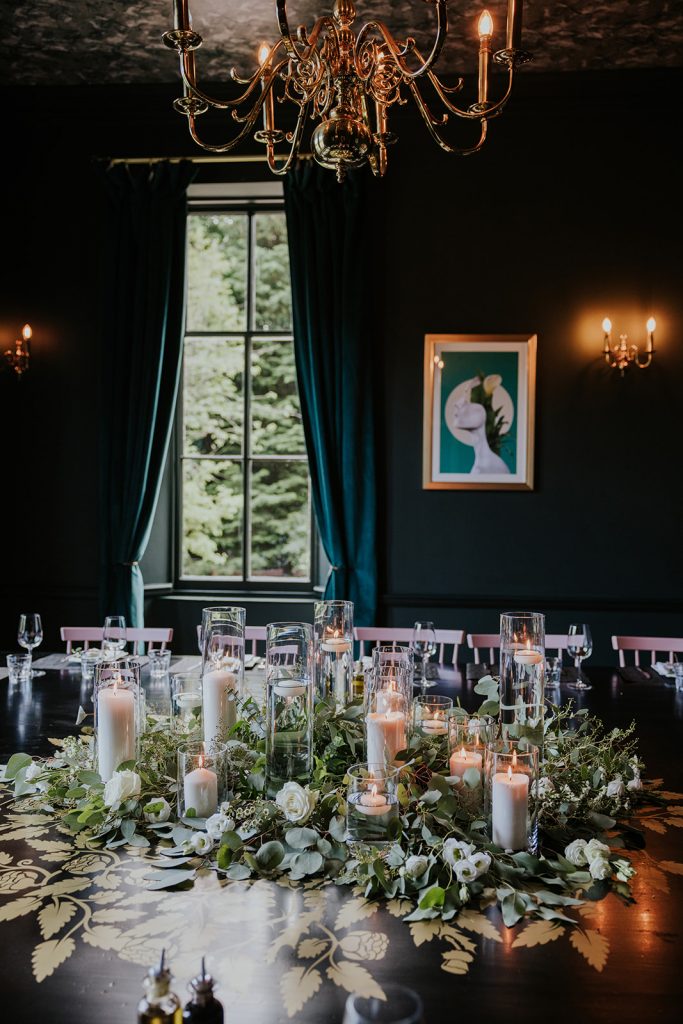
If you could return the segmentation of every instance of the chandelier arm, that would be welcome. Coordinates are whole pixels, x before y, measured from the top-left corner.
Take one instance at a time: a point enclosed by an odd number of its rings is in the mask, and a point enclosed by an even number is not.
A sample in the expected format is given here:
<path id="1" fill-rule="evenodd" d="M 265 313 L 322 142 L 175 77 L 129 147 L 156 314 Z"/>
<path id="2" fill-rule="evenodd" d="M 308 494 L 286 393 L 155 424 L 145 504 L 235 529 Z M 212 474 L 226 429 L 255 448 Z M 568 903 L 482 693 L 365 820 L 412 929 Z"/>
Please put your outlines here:
<path id="1" fill-rule="evenodd" d="M 467 110 L 462 110 L 448 98 L 447 92 L 452 90 L 447 90 L 433 72 L 429 72 L 427 76 L 439 98 L 448 111 L 461 118 L 471 120 L 480 120 L 484 118 L 488 119 L 500 113 L 510 97 L 512 89 L 514 72 L 511 66 L 508 75 L 508 82 L 506 90 L 501 99 L 483 109 Z"/>
<path id="2" fill-rule="evenodd" d="M 255 90 L 258 83 L 264 79 L 269 71 L 266 62 L 261 66 L 250 79 L 242 80 L 235 78 L 235 80 L 241 84 L 249 83 L 247 87 L 239 96 L 232 100 L 222 100 L 211 96 L 203 91 L 197 84 L 196 70 L 194 64 L 194 56 L 193 52 L 181 53 L 180 60 L 180 66 L 182 82 L 192 96 L 197 97 L 215 109 L 226 110 L 237 108 L 243 104 Z M 273 70 L 273 74 L 277 74 L 283 66 L 287 64 L 287 58 L 283 58 Z"/>
<path id="3" fill-rule="evenodd" d="M 300 108 L 295 129 L 293 135 L 289 154 L 280 166 L 277 165 L 273 144 L 269 142 L 267 152 L 267 160 L 269 168 L 274 174 L 281 176 L 287 173 L 291 166 L 293 161 L 298 155 L 299 147 L 303 133 L 310 100 L 300 105 Z"/>
<path id="4" fill-rule="evenodd" d="M 409 82 L 408 85 L 412 93 L 419 111 L 434 141 L 446 152 L 464 156 L 477 152 L 483 145 L 486 139 L 488 124 L 486 119 L 481 120 L 481 128 L 479 140 L 473 147 L 462 147 L 452 146 L 443 139 L 436 130 L 436 126 L 446 124 L 447 115 L 440 119 L 436 119 L 421 95 L 415 82 Z"/>
<path id="5" fill-rule="evenodd" d="M 210 144 L 200 140 L 196 127 L 196 118 L 192 112 L 188 113 L 188 125 L 192 139 L 200 146 L 207 151 L 218 154 L 230 152 L 248 135 L 254 126 L 263 106 L 267 94 L 266 90 L 259 96 L 257 101 L 243 120 L 243 126 L 232 141 L 222 144 Z M 233 111 L 233 116 L 237 113 Z"/>
<path id="6" fill-rule="evenodd" d="M 336 26 L 332 18 L 328 15 L 322 16 L 316 21 L 310 34 L 306 33 L 306 42 L 303 50 L 299 49 L 290 29 L 286 8 L 286 0 L 276 0 L 276 11 L 280 36 L 289 57 L 296 61 L 309 59 L 312 52 L 316 47 L 319 35 L 324 28 L 333 33 L 338 42 L 338 36 Z"/>
<path id="7" fill-rule="evenodd" d="M 430 55 L 425 59 L 413 45 L 400 46 L 389 29 L 383 22 L 374 20 L 364 24 L 358 34 L 356 42 L 356 55 L 360 52 L 361 46 L 372 32 L 378 33 L 389 48 L 391 57 L 406 82 L 420 77 L 427 73 L 437 61 L 443 47 L 448 29 L 447 8 L 445 0 L 436 0 L 437 14 L 437 33 Z M 414 53 L 420 62 L 420 67 L 412 71 L 403 58 L 410 52 Z M 360 74 L 360 69 L 356 58 L 356 72 Z"/>

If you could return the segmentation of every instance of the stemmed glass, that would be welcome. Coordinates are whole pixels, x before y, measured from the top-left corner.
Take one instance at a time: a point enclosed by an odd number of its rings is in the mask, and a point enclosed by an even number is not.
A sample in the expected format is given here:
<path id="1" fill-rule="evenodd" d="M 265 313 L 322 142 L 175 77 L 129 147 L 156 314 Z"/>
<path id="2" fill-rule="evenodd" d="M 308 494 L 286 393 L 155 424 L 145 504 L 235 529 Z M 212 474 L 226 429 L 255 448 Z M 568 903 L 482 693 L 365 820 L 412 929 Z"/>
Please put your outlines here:
<path id="1" fill-rule="evenodd" d="M 592 639 L 589 626 L 580 622 L 569 625 L 567 647 L 568 654 L 574 657 L 576 670 L 576 682 L 567 684 L 569 688 L 584 691 L 592 689 L 591 684 L 584 682 L 581 675 L 581 661 L 592 654 Z"/>
<path id="2" fill-rule="evenodd" d="M 102 637 L 102 643 L 103 651 L 106 657 L 113 659 L 117 658 L 119 651 L 123 651 L 126 646 L 126 621 L 124 616 L 118 615 L 110 615 L 105 618 Z"/>
<path id="3" fill-rule="evenodd" d="M 32 649 L 39 646 L 42 642 L 43 638 L 43 631 L 41 617 L 38 613 L 22 613 L 19 619 L 17 639 L 20 646 L 24 647 L 27 651 L 30 657 L 32 657 Z M 31 676 L 34 677 L 45 675 L 45 671 L 32 669 Z"/>
<path id="4" fill-rule="evenodd" d="M 423 689 L 435 685 L 435 680 L 427 680 L 426 671 L 427 663 L 432 655 L 436 653 L 437 646 L 434 626 L 432 622 L 426 621 L 416 621 L 414 625 L 411 645 L 415 654 L 421 661 L 421 680 L 415 682 L 415 686 L 421 684 Z"/>

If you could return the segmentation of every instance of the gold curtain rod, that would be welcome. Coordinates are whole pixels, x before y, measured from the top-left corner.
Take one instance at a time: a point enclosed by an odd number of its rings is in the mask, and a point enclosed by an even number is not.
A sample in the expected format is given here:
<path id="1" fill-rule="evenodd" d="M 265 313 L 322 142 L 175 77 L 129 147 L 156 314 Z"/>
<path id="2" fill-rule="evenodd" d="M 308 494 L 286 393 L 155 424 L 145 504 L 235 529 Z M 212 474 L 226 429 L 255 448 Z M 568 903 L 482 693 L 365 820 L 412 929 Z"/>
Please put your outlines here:
<path id="1" fill-rule="evenodd" d="M 186 161 L 200 164 L 219 163 L 250 163 L 265 162 L 267 158 L 265 154 L 242 155 L 225 154 L 219 155 L 174 156 L 126 157 L 109 158 L 110 165 L 127 164 L 141 164 L 161 162 L 178 163 Z M 299 154 L 298 158 L 303 160 L 312 159 L 312 153 Z"/>

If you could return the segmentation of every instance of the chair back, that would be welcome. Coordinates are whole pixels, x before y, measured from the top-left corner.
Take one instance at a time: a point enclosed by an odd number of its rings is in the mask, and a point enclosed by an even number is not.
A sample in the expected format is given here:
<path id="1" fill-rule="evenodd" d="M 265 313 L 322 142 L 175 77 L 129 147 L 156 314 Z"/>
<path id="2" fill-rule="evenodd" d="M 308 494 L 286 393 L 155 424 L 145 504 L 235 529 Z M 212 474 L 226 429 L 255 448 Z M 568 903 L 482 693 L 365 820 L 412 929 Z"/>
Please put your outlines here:
<path id="1" fill-rule="evenodd" d="M 668 661 L 674 661 L 676 654 L 683 653 L 683 638 L 640 636 L 620 636 L 612 635 L 612 648 L 618 652 L 620 667 L 626 667 L 625 651 L 634 651 L 634 662 L 636 666 L 640 666 L 640 653 L 645 652 L 649 653 L 651 664 L 657 661 L 657 652 L 668 652 Z"/>
<path id="2" fill-rule="evenodd" d="M 379 644 L 397 645 L 402 644 L 411 644 L 413 636 L 413 627 L 373 627 L 355 627 L 354 632 L 355 638 L 359 643 L 359 653 L 361 657 L 366 653 L 364 645 L 368 644 L 370 649 Z M 451 656 L 448 663 L 453 665 L 457 664 L 458 649 L 464 638 L 464 631 L 457 629 L 435 629 L 435 637 L 438 648 L 438 663 L 446 664 L 446 647 L 451 646 Z"/>
<path id="3" fill-rule="evenodd" d="M 66 627 L 62 626 L 60 630 L 61 641 L 66 642 L 66 653 L 70 655 L 74 643 L 82 643 L 85 650 L 87 650 L 92 642 L 101 645 L 102 641 L 103 631 L 103 627 Z"/>
<path id="4" fill-rule="evenodd" d="M 257 649 L 259 641 L 265 644 L 266 638 L 266 626 L 247 626 L 245 628 L 245 640 L 250 642 L 250 648 L 248 652 L 254 656 L 258 653 Z M 197 627 L 197 636 L 198 644 L 201 640 L 201 623 Z M 245 641 L 245 652 L 247 651 L 247 645 Z"/>
<path id="5" fill-rule="evenodd" d="M 134 628 L 126 628 L 126 641 L 134 644 L 135 653 L 139 653 L 139 645 L 146 645 L 147 651 L 158 646 L 160 650 L 165 650 L 167 643 L 171 642 L 173 635 L 173 629 L 169 627 L 154 627 Z M 82 643 L 87 650 L 92 642 L 102 645 L 103 633 L 103 627 L 99 627 L 61 627 L 60 634 L 62 641 L 66 642 L 66 653 L 70 654 L 74 643 Z"/>
<path id="6" fill-rule="evenodd" d="M 488 664 L 494 665 L 497 657 L 496 653 L 500 647 L 500 635 L 496 633 L 475 633 L 467 635 L 468 647 L 473 650 L 475 664 L 481 664 L 481 651 L 487 649 L 489 657 Z M 567 647 L 567 634 L 545 634 L 545 651 L 555 651 L 561 659 Z"/>

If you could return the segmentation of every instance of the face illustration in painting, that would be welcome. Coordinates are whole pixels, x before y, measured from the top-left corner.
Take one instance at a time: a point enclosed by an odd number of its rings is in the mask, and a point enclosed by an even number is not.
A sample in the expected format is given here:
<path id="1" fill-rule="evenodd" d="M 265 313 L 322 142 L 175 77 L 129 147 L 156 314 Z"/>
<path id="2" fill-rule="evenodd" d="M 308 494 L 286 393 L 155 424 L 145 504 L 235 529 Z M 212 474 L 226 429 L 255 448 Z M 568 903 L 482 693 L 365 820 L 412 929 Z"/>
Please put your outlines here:
<path id="1" fill-rule="evenodd" d="M 459 429 L 467 431 L 470 436 L 475 456 L 471 474 L 509 474 L 510 470 L 503 460 L 491 450 L 486 435 L 486 411 L 482 405 L 471 402 L 466 398 L 462 398 L 455 402 L 453 417 L 453 426 Z"/>

